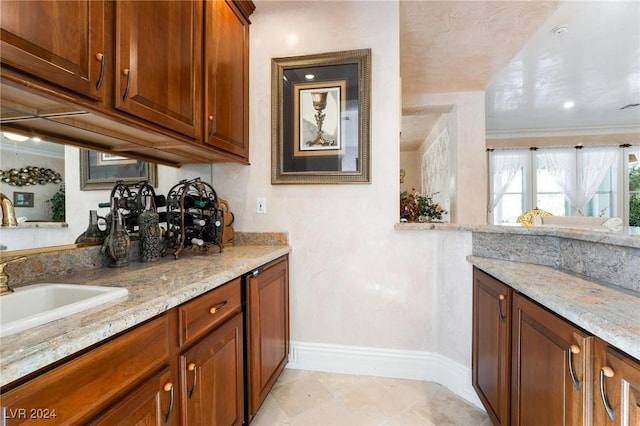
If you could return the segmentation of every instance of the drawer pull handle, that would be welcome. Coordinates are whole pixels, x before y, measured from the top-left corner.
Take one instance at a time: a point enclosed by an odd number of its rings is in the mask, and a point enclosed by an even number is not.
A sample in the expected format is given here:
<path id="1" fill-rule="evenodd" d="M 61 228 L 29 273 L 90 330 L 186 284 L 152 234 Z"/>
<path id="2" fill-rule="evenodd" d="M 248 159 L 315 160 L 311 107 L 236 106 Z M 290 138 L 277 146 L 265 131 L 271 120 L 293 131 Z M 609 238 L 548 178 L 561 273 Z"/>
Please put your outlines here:
<path id="1" fill-rule="evenodd" d="M 128 99 L 130 86 L 131 73 L 129 69 L 127 68 L 122 69 L 122 74 L 126 76 L 127 80 L 125 90 L 122 97 L 123 101 L 125 101 Z"/>
<path id="2" fill-rule="evenodd" d="M 96 59 L 101 62 L 100 74 L 99 75 L 96 85 L 96 90 L 100 89 L 103 82 L 103 80 L 105 69 L 105 58 L 103 54 L 98 52 L 95 56 Z"/>
<path id="3" fill-rule="evenodd" d="M 210 129 L 208 134 L 208 138 L 210 138 L 214 135 L 216 128 L 216 122 L 213 116 L 209 116 L 208 119 L 211 123 L 210 125 Z"/>
<path id="4" fill-rule="evenodd" d="M 609 377 L 609 378 L 614 376 L 614 371 L 610 367 L 606 366 L 601 368 L 599 382 L 600 380 L 600 395 L 606 411 L 609 418 L 613 421 L 615 417 L 615 412 L 609 403 L 608 398 L 606 393 L 605 382 L 605 377 Z"/>
<path id="5" fill-rule="evenodd" d="M 193 384 L 190 390 L 188 391 L 188 395 L 189 399 L 191 398 L 195 390 L 197 382 L 197 367 L 195 363 L 189 363 L 187 367 L 188 370 L 193 372 Z"/>
<path id="6" fill-rule="evenodd" d="M 209 311 L 210 314 L 215 314 L 221 310 L 226 306 L 227 302 L 228 301 L 224 301 L 224 302 L 210 308 Z"/>
<path id="7" fill-rule="evenodd" d="M 503 314 L 503 308 L 502 306 L 503 302 L 505 299 L 506 298 L 504 294 L 500 294 L 498 297 L 499 305 L 499 313 L 500 319 L 504 322 L 506 319 L 506 315 Z"/>
<path id="8" fill-rule="evenodd" d="M 170 398 L 169 407 L 167 412 L 165 415 L 165 423 L 168 423 L 169 420 L 171 415 L 174 403 L 174 387 L 172 383 L 168 382 L 163 387 L 164 391 L 169 392 L 170 392 Z"/>
<path id="9" fill-rule="evenodd" d="M 580 382 L 577 378 L 575 372 L 573 364 L 573 354 L 578 354 L 582 351 L 578 345 L 572 344 L 567 352 L 567 360 L 571 379 L 576 390 L 580 390 L 581 386 Z"/>

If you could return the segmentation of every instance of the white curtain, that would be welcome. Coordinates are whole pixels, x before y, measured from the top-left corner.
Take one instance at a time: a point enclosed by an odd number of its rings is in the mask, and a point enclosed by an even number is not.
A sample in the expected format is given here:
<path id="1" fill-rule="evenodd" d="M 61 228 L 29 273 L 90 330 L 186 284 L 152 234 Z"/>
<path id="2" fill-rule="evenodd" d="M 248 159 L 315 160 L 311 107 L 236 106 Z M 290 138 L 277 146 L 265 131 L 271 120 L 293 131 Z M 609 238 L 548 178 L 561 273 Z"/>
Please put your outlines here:
<path id="1" fill-rule="evenodd" d="M 490 153 L 490 169 L 491 177 L 490 181 L 491 189 L 488 211 L 490 217 L 492 212 L 502 199 L 506 191 L 513 181 L 518 172 L 522 169 L 526 169 L 528 158 L 528 150 L 517 150 L 495 150 Z"/>
<path id="2" fill-rule="evenodd" d="M 540 166 L 546 169 L 554 180 L 563 190 L 565 198 L 578 213 L 582 213 L 583 208 L 595 194 L 604 177 L 616 160 L 618 151 L 618 146 L 607 146 L 605 147 L 585 147 L 581 149 L 574 148 L 542 150 L 537 153 Z"/>

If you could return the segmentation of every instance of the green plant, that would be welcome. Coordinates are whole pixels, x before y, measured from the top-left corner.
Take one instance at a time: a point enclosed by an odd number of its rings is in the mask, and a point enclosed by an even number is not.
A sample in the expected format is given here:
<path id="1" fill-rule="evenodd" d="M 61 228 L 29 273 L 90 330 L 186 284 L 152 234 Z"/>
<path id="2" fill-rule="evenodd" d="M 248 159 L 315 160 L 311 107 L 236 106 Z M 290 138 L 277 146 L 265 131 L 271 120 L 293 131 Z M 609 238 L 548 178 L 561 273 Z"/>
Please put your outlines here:
<path id="1" fill-rule="evenodd" d="M 634 194 L 630 196 L 629 205 L 629 226 L 640 226 L 640 194 Z M 640 165 L 638 165 L 629 169 L 629 191 L 636 191 L 640 190 Z"/>
<path id="2" fill-rule="evenodd" d="M 61 185 L 60 189 L 48 200 L 46 202 L 51 204 L 52 218 L 53 221 L 65 221 L 65 190 L 64 185 Z"/>
<path id="3" fill-rule="evenodd" d="M 635 194 L 630 197 L 629 214 L 629 226 L 636 226 L 640 227 L 640 194 Z"/>

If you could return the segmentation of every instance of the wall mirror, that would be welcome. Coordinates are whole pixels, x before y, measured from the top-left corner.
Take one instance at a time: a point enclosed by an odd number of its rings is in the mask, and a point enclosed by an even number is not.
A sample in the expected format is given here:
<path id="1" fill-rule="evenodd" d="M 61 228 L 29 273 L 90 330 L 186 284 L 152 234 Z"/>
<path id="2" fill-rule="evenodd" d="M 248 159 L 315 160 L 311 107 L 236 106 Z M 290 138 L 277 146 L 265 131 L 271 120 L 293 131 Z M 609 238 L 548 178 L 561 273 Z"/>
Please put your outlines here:
<path id="1" fill-rule="evenodd" d="M 56 194 L 64 188 L 65 165 L 64 160 L 64 146 L 44 141 L 37 137 L 28 137 L 5 131 L 1 131 L 0 136 L 0 166 L 2 177 L 0 181 L 0 191 L 12 201 L 15 208 L 16 216 L 22 220 L 36 223 L 59 222 L 62 227 L 65 219 L 56 210 Z"/>
<path id="2" fill-rule="evenodd" d="M 127 184 L 140 182 L 144 180 L 149 182 L 152 186 L 157 187 L 157 165 L 139 160 L 129 158 L 125 156 L 117 155 L 85 149 L 80 149 L 80 189 L 84 191 L 90 190 L 111 189 L 116 181 L 122 181 Z"/>

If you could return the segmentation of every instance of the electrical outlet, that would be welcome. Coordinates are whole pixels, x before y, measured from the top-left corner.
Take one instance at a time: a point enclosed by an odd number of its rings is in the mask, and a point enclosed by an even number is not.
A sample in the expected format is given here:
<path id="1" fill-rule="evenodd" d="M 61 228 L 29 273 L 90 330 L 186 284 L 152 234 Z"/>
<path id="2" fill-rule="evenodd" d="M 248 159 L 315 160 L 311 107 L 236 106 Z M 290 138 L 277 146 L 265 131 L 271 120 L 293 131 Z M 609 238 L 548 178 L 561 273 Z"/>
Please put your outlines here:
<path id="1" fill-rule="evenodd" d="M 256 212 L 258 214 L 265 214 L 267 213 L 266 202 L 266 198 L 262 197 L 258 197 L 257 199 Z"/>

